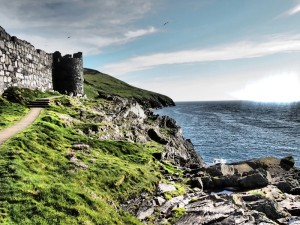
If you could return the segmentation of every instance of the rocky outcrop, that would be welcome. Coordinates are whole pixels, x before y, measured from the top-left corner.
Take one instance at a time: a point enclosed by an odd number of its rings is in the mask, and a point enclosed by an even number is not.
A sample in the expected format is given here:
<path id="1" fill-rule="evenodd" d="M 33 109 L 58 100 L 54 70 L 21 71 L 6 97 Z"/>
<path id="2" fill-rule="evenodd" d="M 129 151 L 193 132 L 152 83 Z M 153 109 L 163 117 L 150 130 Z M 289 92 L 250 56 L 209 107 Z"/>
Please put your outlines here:
<path id="1" fill-rule="evenodd" d="M 115 96 L 110 100 L 116 103 L 113 107 L 104 109 L 100 108 L 95 108 L 99 116 L 95 117 L 95 120 L 101 118 L 101 125 L 90 124 L 90 127 L 84 127 L 81 131 L 87 134 L 92 135 L 102 140 L 112 139 L 113 140 L 123 140 L 143 143 L 151 140 L 163 145 L 164 147 L 164 151 L 155 154 L 154 158 L 161 160 L 166 160 L 170 162 L 175 166 L 182 167 L 196 167 L 203 166 L 204 162 L 196 152 L 194 147 L 190 140 L 183 139 L 181 128 L 177 125 L 175 120 L 165 116 L 159 116 L 155 115 L 150 111 L 144 110 L 140 105 L 140 104 L 134 101 Z"/>
<path id="2" fill-rule="evenodd" d="M 293 158 L 287 157 L 283 159 L 271 158 L 254 159 L 230 164 L 205 165 L 202 159 L 197 154 L 190 140 L 184 139 L 180 128 L 173 119 L 163 116 L 153 115 L 150 111 L 146 112 L 135 101 L 114 97 L 116 104 L 107 108 L 95 108 L 100 122 L 84 128 L 81 132 L 86 132 L 94 138 L 132 141 L 141 143 L 151 141 L 158 143 L 163 150 L 159 152 L 153 153 L 153 160 L 158 160 L 161 164 L 161 170 L 164 174 L 163 179 L 157 185 L 157 189 L 153 193 L 145 192 L 121 204 L 122 208 L 134 215 L 146 224 L 217 224 L 221 225 L 230 224 L 287 224 L 297 224 L 300 220 L 300 200 L 299 193 L 300 187 L 299 182 L 300 170 L 294 167 Z M 70 161 L 83 170 L 75 154 L 70 156 Z"/>
<path id="3" fill-rule="evenodd" d="M 204 165 L 204 162 L 201 157 L 197 154 L 193 145 L 189 139 L 184 139 L 182 135 L 182 129 L 177 125 L 175 120 L 166 116 L 153 116 L 156 125 L 161 129 L 166 131 L 170 134 L 168 142 L 165 146 L 164 151 L 162 154 L 162 159 L 170 162 L 174 165 L 182 167 L 200 167 Z"/>

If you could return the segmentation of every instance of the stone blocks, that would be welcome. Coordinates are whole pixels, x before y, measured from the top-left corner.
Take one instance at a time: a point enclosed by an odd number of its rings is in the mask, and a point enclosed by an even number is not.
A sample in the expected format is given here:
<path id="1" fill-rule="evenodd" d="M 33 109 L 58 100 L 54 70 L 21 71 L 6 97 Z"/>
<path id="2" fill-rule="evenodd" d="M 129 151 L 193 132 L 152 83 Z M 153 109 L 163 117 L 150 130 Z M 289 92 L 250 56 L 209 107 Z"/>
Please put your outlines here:
<path id="1" fill-rule="evenodd" d="M 46 90 L 53 89 L 65 94 L 66 93 L 76 95 L 83 95 L 83 66 L 82 53 L 78 52 L 73 55 L 67 55 L 62 57 L 60 53 L 56 52 L 52 54 L 49 54 L 42 50 L 36 49 L 29 43 L 14 36 L 12 38 L 1 26 L 0 29 L 0 95 L 7 87 L 14 86 L 33 89 Z"/>

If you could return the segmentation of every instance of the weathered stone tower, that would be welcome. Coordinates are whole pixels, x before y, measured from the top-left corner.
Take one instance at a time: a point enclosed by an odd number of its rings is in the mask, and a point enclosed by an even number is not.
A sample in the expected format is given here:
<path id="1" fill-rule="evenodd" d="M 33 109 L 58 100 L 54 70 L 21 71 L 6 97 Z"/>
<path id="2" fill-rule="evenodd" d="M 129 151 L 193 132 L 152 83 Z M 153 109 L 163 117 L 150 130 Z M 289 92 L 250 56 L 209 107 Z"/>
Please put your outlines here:
<path id="1" fill-rule="evenodd" d="M 81 96 L 84 94 L 83 85 L 83 66 L 82 53 L 80 52 L 73 54 L 73 57 L 69 55 L 62 56 L 60 52 L 56 51 L 53 55 L 53 68 L 52 72 L 53 82 L 53 89 L 63 94 L 71 94 Z"/>

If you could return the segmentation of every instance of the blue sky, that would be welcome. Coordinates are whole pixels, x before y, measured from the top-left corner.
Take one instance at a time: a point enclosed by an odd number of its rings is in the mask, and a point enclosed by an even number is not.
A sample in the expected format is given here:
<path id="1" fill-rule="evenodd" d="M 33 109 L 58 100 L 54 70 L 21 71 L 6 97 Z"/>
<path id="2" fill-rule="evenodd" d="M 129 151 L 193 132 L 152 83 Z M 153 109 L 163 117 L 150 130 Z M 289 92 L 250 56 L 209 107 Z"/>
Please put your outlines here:
<path id="1" fill-rule="evenodd" d="M 261 101 L 300 101 L 300 0 L 191 0 L 187 1 L 171 0 L 129 0 L 125 1 L 117 0 L 47 0 L 43 1 L 31 0 L 17 0 L 11 1 L 1 0 L 0 25 L 10 33 L 30 42 L 38 48 L 51 52 L 58 50 L 64 53 L 82 51 L 84 55 L 84 66 L 107 73 L 136 86 L 165 94 L 177 101 L 200 100 L 222 100 L 241 99 Z"/>

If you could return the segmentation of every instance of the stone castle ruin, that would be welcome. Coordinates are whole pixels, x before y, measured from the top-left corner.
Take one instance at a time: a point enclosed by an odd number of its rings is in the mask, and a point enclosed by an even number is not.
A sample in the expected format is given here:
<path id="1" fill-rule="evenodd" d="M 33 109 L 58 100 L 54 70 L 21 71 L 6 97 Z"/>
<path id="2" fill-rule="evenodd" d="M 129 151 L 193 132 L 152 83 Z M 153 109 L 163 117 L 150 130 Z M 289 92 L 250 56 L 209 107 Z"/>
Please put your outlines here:
<path id="1" fill-rule="evenodd" d="M 83 85 L 83 61 L 81 51 L 72 55 L 68 55 L 62 56 L 60 52 L 56 52 L 52 54 L 47 53 L 43 50 L 37 49 L 29 43 L 14 36 L 10 36 L 0 25 L 0 94 L 9 87 L 13 86 L 32 89 L 38 89 L 42 91 L 49 90 L 54 90 L 64 94 L 71 94 L 81 96 L 84 94 Z"/>

